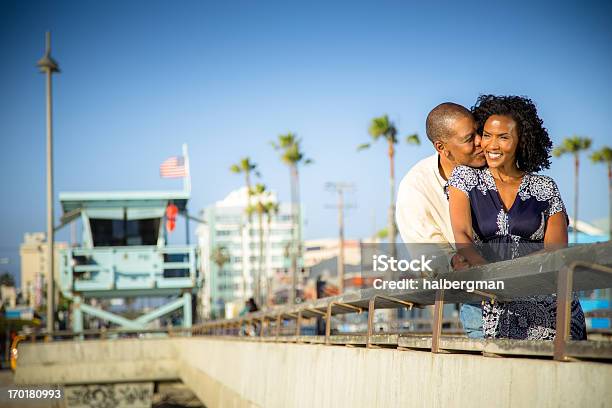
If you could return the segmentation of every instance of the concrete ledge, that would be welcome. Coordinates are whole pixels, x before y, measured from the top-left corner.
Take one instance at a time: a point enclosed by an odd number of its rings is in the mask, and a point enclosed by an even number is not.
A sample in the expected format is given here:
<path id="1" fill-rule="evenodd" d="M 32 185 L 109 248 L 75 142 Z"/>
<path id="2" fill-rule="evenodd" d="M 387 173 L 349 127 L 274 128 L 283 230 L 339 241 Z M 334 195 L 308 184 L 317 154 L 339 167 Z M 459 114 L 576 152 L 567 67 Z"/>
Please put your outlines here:
<path id="1" fill-rule="evenodd" d="M 18 347 L 19 358 L 15 378 L 16 384 L 70 384 L 111 383 L 137 381 L 172 380 L 179 378 L 178 357 L 173 338 L 163 339 L 133 339 L 73 341 L 28 343 L 20 343 Z"/>
<path id="2" fill-rule="evenodd" d="M 548 360 L 510 357 L 492 358 L 469 354 L 433 354 L 428 351 L 385 349 L 241 340 L 240 338 L 175 337 L 164 339 L 127 339 L 111 341 L 71 341 L 52 343 L 20 344 L 20 355 L 15 379 L 18 384 L 94 384 L 181 379 L 209 407 L 373 407 L 377 406 L 444 407 L 448 406 L 545 407 L 607 406 L 612 400 L 612 364 L 580 361 L 564 363 Z M 401 344 L 403 340 L 382 336 L 376 339 L 383 345 L 396 341 Z M 415 338 L 409 345 L 416 346 L 423 339 Z M 505 352 L 505 346 L 497 345 L 497 352 Z"/>
<path id="3" fill-rule="evenodd" d="M 582 362 L 562 363 L 553 361 L 518 358 L 489 358 L 476 355 L 456 354 L 436 354 L 411 350 L 373 349 L 305 344 L 274 343 L 239 341 L 195 337 L 178 339 L 185 382 L 194 390 L 203 387 L 210 390 L 197 395 L 211 408 L 219 406 L 304 407 L 360 407 L 393 406 L 428 407 L 464 406 L 524 407 L 530 406 L 547 407 L 606 406 L 612 399 L 612 364 Z M 214 398 L 205 394 L 215 393 Z"/>
<path id="4" fill-rule="evenodd" d="M 252 402 L 247 400 L 230 388 L 210 376 L 205 372 L 194 367 L 189 364 L 181 364 L 180 376 L 183 383 L 189 387 L 203 404 L 207 407 L 226 407 L 245 408 L 258 407 Z"/>

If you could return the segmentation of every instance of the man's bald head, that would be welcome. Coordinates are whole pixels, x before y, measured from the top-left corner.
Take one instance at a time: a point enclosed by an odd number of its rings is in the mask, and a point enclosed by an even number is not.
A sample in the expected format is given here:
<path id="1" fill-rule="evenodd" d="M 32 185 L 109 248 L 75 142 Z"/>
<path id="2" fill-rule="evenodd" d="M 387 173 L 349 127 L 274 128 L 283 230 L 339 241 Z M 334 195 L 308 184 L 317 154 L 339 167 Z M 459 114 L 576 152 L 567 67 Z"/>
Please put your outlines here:
<path id="1" fill-rule="evenodd" d="M 472 118 L 473 116 L 471 112 L 466 108 L 458 104 L 450 102 L 445 102 L 435 107 L 428 115 L 426 121 L 426 132 L 427 136 L 432 143 L 441 139 L 446 139 L 451 131 L 454 124 L 457 120 L 467 117 Z"/>

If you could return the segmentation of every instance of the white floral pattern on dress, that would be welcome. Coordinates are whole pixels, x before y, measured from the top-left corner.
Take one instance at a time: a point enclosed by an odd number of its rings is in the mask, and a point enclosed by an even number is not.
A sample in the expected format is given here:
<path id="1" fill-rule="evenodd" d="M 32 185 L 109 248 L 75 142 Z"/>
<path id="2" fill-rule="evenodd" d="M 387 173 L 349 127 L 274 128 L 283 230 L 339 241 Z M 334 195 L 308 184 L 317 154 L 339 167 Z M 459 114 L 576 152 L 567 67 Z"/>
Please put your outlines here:
<path id="1" fill-rule="evenodd" d="M 451 175 L 445 187 L 445 191 L 448 197 L 448 187 L 454 187 L 462 191 L 467 195 L 474 187 L 478 185 L 479 179 L 477 175 L 476 170 L 470 167 L 466 166 L 456 166 Z"/>
<path id="2" fill-rule="evenodd" d="M 498 229 L 495 235 L 504 236 L 509 234 L 509 229 L 508 214 L 502 209 L 501 209 L 497 216 L 497 225 Z"/>
<path id="3" fill-rule="evenodd" d="M 537 230 L 531 235 L 529 239 L 533 241 L 542 240 L 543 240 L 545 232 L 546 226 L 546 221 L 547 221 L 546 217 L 544 213 L 542 213 L 541 216 L 541 221 L 539 226 Z"/>

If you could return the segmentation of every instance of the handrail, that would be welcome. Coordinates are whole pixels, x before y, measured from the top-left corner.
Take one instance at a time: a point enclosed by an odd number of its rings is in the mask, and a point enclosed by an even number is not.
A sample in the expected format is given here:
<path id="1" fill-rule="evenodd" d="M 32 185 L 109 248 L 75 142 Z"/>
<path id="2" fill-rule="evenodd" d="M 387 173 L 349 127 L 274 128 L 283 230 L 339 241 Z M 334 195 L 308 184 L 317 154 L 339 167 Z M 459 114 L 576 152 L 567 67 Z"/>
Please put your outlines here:
<path id="1" fill-rule="evenodd" d="M 251 326 L 257 321 L 261 322 L 258 338 L 262 340 L 273 339 L 277 342 L 281 336 L 281 327 L 284 320 L 295 320 L 295 334 L 292 341 L 301 342 L 308 338 L 301 333 L 302 320 L 306 318 L 321 317 L 326 318 L 325 344 L 332 344 L 331 325 L 331 316 L 336 314 L 368 311 L 368 330 L 364 338 L 364 345 L 369 348 L 373 347 L 373 313 L 382 303 L 385 308 L 434 306 L 434 313 L 429 348 L 435 353 L 444 351 L 445 343 L 442 338 L 442 305 L 447 302 L 453 303 L 459 294 L 452 292 L 418 290 L 384 291 L 363 290 L 358 292 L 307 302 L 303 304 L 279 306 L 231 319 L 210 321 L 195 325 L 189 329 L 127 330 L 108 330 L 104 333 L 127 333 L 166 332 L 170 334 L 233 335 L 243 336 L 242 328 L 245 324 Z M 569 338 L 569 327 L 571 294 L 577 285 L 580 291 L 589 285 L 602 286 L 612 282 L 612 243 L 607 243 L 562 249 L 554 252 L 535 255 L 514 260 L 511 264 L 504 262 L 465 270 L 466 274 L 472 273 L 484 279 L 490 277 L 498 279 L 511 279 L 524 285 L 531 277 L 541 273 L 548 279 L 557 279 L 555 289 L 558 295 L 557 310 L 557 334 L 554 344 L 555 360 L 567 361 L 575 348 Z M 573 276 L 576 267 L 603 273 L 604 279 L 594 279 L 592 274 L 581 280 Z M 483 293 L 473 295 L 482 300 L 491 299 L 500 293 Z M 275 331 L 266 336 L 266 326 L 269 321 L 276 321 Z M 95 331 L 85 331 L 79 335 L 95 335 Z M 540 265 L 540 270 L 531 271 L 534 265 Z M 604 353 L 612 354 L 612 350 L 605 349 Z M 54 336 L 61 336 L 61 332 L 55 332 Z M 529 265 L 531 269 L 526 269 L 525 265 Z M 239 328 L 236 332 L 233 327 Z"/>

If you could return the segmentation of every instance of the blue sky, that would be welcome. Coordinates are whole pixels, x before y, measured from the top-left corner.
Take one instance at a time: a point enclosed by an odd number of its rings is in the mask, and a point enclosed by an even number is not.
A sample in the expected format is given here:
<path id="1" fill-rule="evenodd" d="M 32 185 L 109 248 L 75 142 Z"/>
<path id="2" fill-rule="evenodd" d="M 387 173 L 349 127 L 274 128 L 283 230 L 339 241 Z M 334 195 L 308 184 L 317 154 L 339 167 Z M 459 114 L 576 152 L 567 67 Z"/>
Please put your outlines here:
<path id="1" fill-rule="evenodd" d="M 45 230 L 45 124 L 44 79 L 34 65 L 44 52 L 44 31 L 53 30 L 53 54 L 63 72 L 54 77 L 56 192 L 77 191 L 181 188 L 178 180 L 160 180 L 157 167 L 167 156 L 179 154 L 182 142 L 189 143 L 193 177 L 192 211 L 203 208 L 242 184 L 242 178 L 228 172 L 229 165 L 247 154 L 260 165 L 264 183 L 288 200 L 290 175 L 268 143 L 282 132 L 297 132 L 314 164 L 302 170 L 302 195 L 307 214 L 306 239 L 336 235 L 336 213 L 324 207 L 336 198 L 324 190 L 325 181 L 354 181 L 358 190 L 348 199 L 358 207 L 348 213 L 346 232 L 350 237 L 365 237 L 384 225 L 388 200 L 388 165 L 383 144 L 358 154 L 354 147 L 368 140 L 367 128 L 370 118 L 387 112 L 405 135 L 416 132 L 424 139 L 424 120 L 430 108 L 448 99 L 470 107 L 480 93 L 529 95 L 535 102 L 555 143 L 573 133 L 592 137 L 596 148 L 610 142 L 609 120 L 612 116 L 612 51 L 611 6 L 605 2 L 538 2 L 530 1 L 433 4 L 402 2 L 206 2 L 194 1 L 22 2 L 1 0 L 0 5 L 0 190 L 1 194 L 0 257 L 10 257 L 9 271 L 18 272 L 18 247 L 24 232 Z M 582 176 L 581 218 L 594 221 L 608 216 L 606 169 L 592 166 L 585 158 Z M 548 174 L 556 178 L 570 212 L 572 208 L 572 168 L 570 159 L 555 159 Z M 397 181 L 413 164 L 433 151 L 428 142 L 419 147 L 399 146 L 397 153 Z M 68 239 L 66 230 L 58 238 Z"/>

